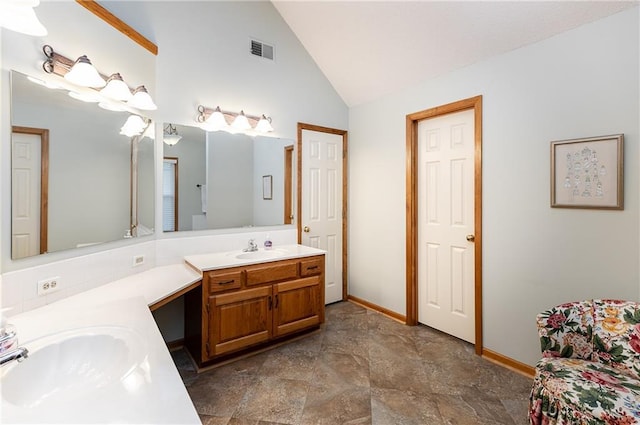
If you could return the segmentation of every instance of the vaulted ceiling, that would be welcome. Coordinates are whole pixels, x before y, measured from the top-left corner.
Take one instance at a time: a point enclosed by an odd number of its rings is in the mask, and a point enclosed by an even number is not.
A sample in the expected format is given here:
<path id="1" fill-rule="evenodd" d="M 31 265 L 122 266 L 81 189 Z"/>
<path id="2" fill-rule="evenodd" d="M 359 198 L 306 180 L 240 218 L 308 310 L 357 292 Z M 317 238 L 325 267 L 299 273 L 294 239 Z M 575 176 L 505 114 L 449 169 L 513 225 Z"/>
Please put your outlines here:
<path id="1" fill-rule="evenodd" d="M 638 6 L 639 1 L 497 1 L 280 1 L 271 1 L 348 106 L 363 104 L 407 87 L 483 60 L 553 36 L 560 33 L 629 8 Z"/>

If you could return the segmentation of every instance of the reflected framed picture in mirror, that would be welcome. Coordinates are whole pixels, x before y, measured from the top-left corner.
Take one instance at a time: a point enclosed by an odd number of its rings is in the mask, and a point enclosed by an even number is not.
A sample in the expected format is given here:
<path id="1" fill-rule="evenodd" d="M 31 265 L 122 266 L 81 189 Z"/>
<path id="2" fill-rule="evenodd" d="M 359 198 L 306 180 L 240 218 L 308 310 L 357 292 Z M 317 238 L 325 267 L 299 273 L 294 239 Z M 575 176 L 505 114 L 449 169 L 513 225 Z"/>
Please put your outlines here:
<path id="1" fill-rule="evenodd" d="M 272 175 L 265 175 L 262 177 L 263 183 L 263 200 L 271 200 L 273 199 L 272 192 Z"/>

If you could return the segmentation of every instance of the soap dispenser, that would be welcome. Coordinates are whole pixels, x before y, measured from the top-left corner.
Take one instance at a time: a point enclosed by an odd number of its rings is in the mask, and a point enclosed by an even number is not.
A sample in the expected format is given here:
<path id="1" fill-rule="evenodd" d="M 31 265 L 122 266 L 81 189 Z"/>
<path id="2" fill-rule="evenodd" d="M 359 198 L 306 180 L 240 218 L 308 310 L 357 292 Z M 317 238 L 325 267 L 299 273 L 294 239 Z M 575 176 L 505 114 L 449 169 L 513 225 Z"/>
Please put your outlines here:
<path id="1" fill-rule="evenodd" d="M 272 243 L 271 239 L 269 235 L 267 235 L 265 240 L 264 245 L 265 250 L 269 250 L 271 249 L 273 244 Z"/>

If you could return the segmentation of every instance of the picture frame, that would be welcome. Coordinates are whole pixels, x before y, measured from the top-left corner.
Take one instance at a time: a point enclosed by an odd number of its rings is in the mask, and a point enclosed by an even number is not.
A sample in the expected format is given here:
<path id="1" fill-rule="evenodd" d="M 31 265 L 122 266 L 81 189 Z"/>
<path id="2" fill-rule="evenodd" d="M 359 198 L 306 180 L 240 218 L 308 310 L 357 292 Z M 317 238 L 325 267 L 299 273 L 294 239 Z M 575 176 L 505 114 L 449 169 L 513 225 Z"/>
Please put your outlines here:
<path id="1" fill-rule="evenodd" d="M 599 209 L 618 210 L 624 210 L 624 134 L 619 134 L 604 136 L 556 141 L 551 141 L 551 208 L 557 208 Z"/>
<path id="2" fill-rule="evenodd" d="M 262 178 L 262 184 L 263 200 L 271 200 L 273 199 L 272 188 L 272 175 L 264 175 Z"/>

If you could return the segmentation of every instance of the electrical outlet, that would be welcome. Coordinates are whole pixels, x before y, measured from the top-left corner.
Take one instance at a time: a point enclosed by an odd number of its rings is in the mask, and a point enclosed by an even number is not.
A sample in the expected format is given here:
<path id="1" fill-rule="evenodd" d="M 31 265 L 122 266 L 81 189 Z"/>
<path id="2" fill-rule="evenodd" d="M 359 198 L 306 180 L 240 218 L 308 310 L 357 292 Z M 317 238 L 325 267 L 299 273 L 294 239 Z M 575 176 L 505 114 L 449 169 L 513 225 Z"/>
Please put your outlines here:
<path id="1" fill-rule="evenodd" d="M 38 296 L 46 295 L 60 290 L 61 288 L 60 281 L 60 277 L 58 276 L 38 281 L 37 286 L 37 292 Z"/>
<path id="2" fill-rule="evenodd" d="M 133 262 L 132 266 L 135 267 L 144 264 L 144 255 L 137 255 L 133 257 Z"/>

